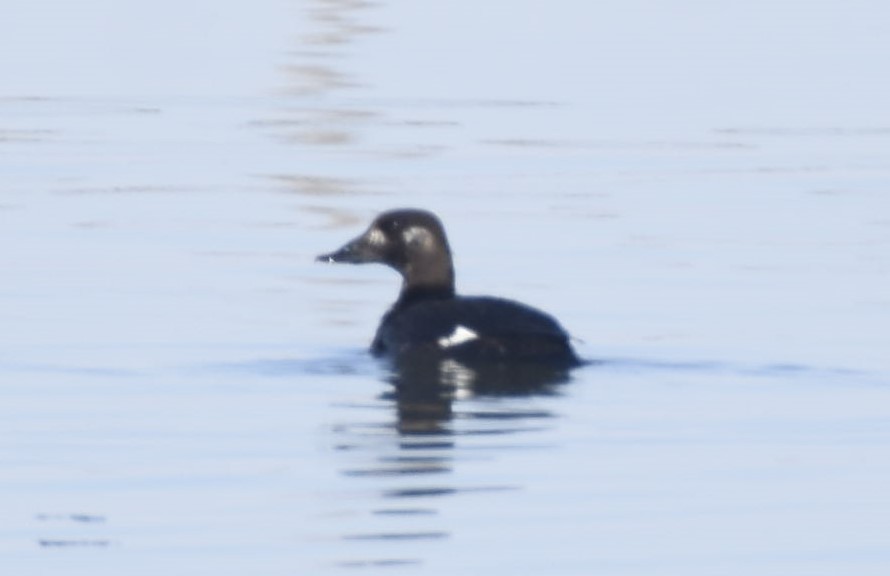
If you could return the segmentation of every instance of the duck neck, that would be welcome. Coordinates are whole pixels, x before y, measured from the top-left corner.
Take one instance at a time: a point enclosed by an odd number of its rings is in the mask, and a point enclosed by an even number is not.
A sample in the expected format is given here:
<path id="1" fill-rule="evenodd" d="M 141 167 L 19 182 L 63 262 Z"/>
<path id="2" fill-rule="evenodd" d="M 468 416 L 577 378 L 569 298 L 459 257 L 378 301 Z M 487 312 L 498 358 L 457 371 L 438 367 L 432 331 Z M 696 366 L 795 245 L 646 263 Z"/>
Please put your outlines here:
<path id="1" fill-rule="evenodd" d="M 396 307 L 403 307 L 418 301 L 431 300 L 437 300 L 453 298 L 455 294 L 455 277 L 452 261 L 446 244 L 441 251 L 427 255 L 423 258 L 410 258 L 407 264 L 398 268 L 403 278 L 402 287 Z"/>
<path id="2" fill-rule="evenodd" d="M 403 286 L 394 308 L 403 308 L 421 301 L 440 300 L 450 299 L 455 296 L 455 292 L 453 284 L 447 285 L 410 285 L 406 283 Z"/>

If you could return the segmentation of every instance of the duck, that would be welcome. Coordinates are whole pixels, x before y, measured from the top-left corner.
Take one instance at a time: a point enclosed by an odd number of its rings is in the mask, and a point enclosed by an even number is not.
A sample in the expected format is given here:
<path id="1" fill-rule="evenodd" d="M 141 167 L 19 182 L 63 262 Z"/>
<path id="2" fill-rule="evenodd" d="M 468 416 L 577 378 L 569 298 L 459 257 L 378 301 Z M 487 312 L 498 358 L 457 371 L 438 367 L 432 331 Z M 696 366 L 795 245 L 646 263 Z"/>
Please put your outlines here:
<path id="1" fill-rule="evenodd" d="M 570 368 L 582 363 L 571 344 L 571 337 L 554 317 L 536 308 L 510 299 L 491 296 L 461 296 L 456 293 L 453 258 L 443 224 L 435 214 L 424 209 L 403 208 L 386 211 L 378 215 L 364 232 L 335 251 L 317 256 L 318 262 L 356 264 L 376 263 L 390 267 L 401 275 L 402 283 L 398 298 L 383 316 L 369 348 L 372 355 L 392 359 L 416 358 L 451 359 L 464 363 L 537 364 Z"/>

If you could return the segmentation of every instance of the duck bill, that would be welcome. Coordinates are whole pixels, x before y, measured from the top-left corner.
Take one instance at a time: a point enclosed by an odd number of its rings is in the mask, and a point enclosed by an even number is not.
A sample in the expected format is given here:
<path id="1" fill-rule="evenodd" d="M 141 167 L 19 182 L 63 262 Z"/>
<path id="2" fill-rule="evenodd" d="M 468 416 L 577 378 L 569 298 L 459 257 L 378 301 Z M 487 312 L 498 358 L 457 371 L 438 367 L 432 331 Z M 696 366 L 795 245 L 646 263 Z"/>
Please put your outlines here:
<path id="1" fill-rule="evenodd" d="M 316 261 L 330 263 L 345 263 L 356 264 L 374 262 L 379 262 L 380 258 L 374 249 L 373 245 L 368 241 L 367 233 L 349 242 L 337 250 L 329 253 L 320 255 L 316 257 Z"/>

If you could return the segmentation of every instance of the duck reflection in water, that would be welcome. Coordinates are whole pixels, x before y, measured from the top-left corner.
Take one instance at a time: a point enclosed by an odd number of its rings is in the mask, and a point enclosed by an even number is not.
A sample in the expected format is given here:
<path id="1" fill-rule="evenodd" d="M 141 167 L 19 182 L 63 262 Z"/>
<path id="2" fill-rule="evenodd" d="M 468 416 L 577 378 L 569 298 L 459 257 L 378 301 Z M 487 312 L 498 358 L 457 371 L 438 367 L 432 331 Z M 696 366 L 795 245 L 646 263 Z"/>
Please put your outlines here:
<path id="1" fill-rule="evenodd" d="M 552 316 L 524 304 L 502 298 L 483 296 L 456 296 L 452 256 L 443 226 L 435 214 L 419 209 L 397 209 L 380 214 L 364 233 L 333 252 L 319 256 L 318 261 L 334 263 L 380 263 L 395 269 L 403 277 L 399 298 L 383 317 L 372 342 L 370 352 L 391 362 L 402 421 L 422 422 L 421 414 L 429 413 L 433 422 L 450 418 L 450 401 L 466 393 L 489 395 L 513 395 L 545 392 L 548 387 L 567 380 L 570 370 L 581 363 L 570 343 L 570 336 Z"/>
<path id="2" fill-rule="evenodd" d="M 398 414 L 398 429 L 401 434 L 446 434 L 453 416 L 452 401 L 474 397 L 508 397 L 556 394 L 560 385 L 569 381 L 570 374 L 567 368 L 538 364 L 508 364 L 500 362 L 486 362 L 464 363 L 454 359 L 443 359 L 434 355 L 417 353 L 401 356 L 391 362 L 390 381 L 395 389 L 386 396 L 395 402 Z M 524 411 L 516 416 L 528 416 Z"/>

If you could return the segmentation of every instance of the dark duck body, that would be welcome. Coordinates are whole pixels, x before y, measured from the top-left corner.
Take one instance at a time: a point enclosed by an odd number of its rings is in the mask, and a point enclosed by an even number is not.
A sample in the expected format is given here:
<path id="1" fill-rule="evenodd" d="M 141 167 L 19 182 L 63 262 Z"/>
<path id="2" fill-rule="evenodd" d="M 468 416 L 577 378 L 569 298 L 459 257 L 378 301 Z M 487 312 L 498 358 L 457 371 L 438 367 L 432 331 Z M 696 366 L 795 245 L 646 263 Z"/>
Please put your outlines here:
<path id="1" fill-rule="evenodd" d="M 539 310 L 511 300 L 493 297 L 462 297 L 455 294 L 452 257 L 443 226 L 435 215 L 423 210 L 403 209 L 385 212 L 376 218 L 366 232 L 334 252 L 319 256 L 318 261 L 350 263 L 383 263 L 401 273 L 403 282 L 399 298 L 383 318 L 370 348 L 373 354 L 398 359 L 414 355 L 441 359 L 450 358 L 465 362 L 539 363 L 569 367 L 580 363 L 569 342 L 569 336 L 554 318 Z"/>

